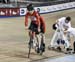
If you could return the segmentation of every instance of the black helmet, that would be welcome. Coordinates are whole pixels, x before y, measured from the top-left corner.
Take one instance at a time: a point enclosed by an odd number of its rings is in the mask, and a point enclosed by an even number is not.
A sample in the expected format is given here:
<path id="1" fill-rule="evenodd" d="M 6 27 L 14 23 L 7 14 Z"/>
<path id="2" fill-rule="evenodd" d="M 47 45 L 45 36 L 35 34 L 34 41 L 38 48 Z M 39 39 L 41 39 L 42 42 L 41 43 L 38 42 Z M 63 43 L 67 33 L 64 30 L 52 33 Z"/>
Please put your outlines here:
<path id="1" fill-rule="evenodd" d="M 67 19 L 66 20 L 70 21 L 71 19 L 71 17 L 69 16 L 65 18 Z"/>
<path id="2" fill-rule="evenodd" d="M 27 10 L 30 11 L 34 10 L 34 8 L 32 4 L 28 4 L 30 5 L 27 5 Z"/>
<path id="3" fill-rule="evenodd" d="M 55 22 L 52 26 L 53 30 L 56 30 L 57 29 L 56 24 Z"/>

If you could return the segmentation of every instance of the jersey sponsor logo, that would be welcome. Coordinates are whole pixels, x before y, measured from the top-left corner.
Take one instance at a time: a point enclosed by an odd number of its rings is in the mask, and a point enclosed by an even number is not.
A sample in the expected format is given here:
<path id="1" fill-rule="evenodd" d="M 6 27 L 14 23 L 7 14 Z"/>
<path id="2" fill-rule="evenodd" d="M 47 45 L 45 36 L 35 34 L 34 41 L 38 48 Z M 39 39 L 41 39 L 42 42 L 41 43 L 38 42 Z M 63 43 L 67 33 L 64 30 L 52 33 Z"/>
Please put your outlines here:
<path id="1" fill-rule="evenodd" d="M 32 21 L 36 21 L 37 20 L 35 16 L 31 16 L 30 18 Z"/>

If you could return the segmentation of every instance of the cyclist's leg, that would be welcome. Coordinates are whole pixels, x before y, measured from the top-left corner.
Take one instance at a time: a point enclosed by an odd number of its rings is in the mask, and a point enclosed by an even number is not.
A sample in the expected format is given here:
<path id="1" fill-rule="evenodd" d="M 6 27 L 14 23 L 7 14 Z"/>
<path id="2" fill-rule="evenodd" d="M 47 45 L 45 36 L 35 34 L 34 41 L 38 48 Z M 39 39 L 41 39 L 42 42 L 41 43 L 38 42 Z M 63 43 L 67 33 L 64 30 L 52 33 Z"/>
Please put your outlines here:
<path id="1" fill-rule="evenodd" d="M 41 33 L 41 37 L 43 41 L 44 44 L 45 42 L 45 37 L 44 33 Z"/>
<path id="2" fill-rule="evenodd" d="M 66 54 L 67 53 L 70 51 L 71 51 L 70 45 L 70 41 L 69 43 L 67 36 L 67 32 L 66 34 L 61 35 L 64 37 L 62 37 L 64 41 L 65 41 L 63 45 L 64 45 L 65 49 Z"/>
<path id="3" fill-rule="evenodd" d="M 61 42 L 62 38 L 61 33 L 62 35 L 61 31 L 62 30 L 58 31 L 57 30 L 56 42 L 56 46 L 54 47 L 58 50 L 56 51 L 61 51 Z"/>
<path id="4" fill-rule="evenodd" d="M 29 32 L 30 41 L 32 41 L 32 31 L 30 29 Z"/>
<path id="5" fill-rule="evenodd" d="M 36 34 L 37 42 L 38 47 L 40 48 L 41 42 L 41 38 L 40 34 Z"/>
<path id="6" fill-rule="evenodd" d="M 32 32 L 33 31 L 29 30 L 29 46 L 33 48 L 33 41 L 32 36 Z"/>
<path id="7" fill-rule="evenodd" d="M 34 47 L 36 46 L 35 42 L 36 44 L 35 40 L 36 42 L 35 38 L 35 34 L 37 26 L 36 24 L 32 23 L 31 24 L 29 28 L 30 31 L 29 35 L 32 39 L 33 43 L 33 47 Z"/>
<path id="8" fill-rule="evenodd" d="M 56 30 L 52 38 L 50 43 L 50 47 L 57 47 L 57 44 L 58 34 L 57 30 Z"/>
<path id="9" fill-rule="evenodd" d="M 36 41 L 37 39 L 36 43 L 36 47 L 35 51 L 38 53 L 40 53 L 40 44 L 39 40 L 40 42 L 39 37 L 40 37 L 39 34 L 36 34 Z"/>
<path id="10" fill-rule="evenodd" d="M 36 45 L 35 44 L 35 33 L 30 30 L 29 29 L 29 34 L 30 40 L 32 43 L 32 44 L 33 49 Z M 29 41 L 29 43 L 30 43 L 30 42 Z"/>
<path id="11" fill-rule="evenodd" d="M 32 32 L 32 35 L 33 43 L 34 49 L 36 47 L 36 43 L 35 32 Z"/>
<path id="12" fill-rule="evenodd" d="M 42 47 L 42 50 L 44 53 L 45 49 L 45 37 L 44 33 L 41 33 L 41 41 L 42 45 L 41 43 Z"/>
<path id="13" fill-rule="evenodd" d="M 69 43 L 70 44 L 67 43 L 68 46 L 69 44 L 69 50 L 73 50 L 71 48 L 71 39 L 70 41 L 72 35 L 74 38 L 75 34 L 75 28 L 72 28 L 72 27 L 68 29 L 66 35 L 67 33 L 67 39 Z M 67 49 L 68 49 L 68 48 L 67 47 Z"/>

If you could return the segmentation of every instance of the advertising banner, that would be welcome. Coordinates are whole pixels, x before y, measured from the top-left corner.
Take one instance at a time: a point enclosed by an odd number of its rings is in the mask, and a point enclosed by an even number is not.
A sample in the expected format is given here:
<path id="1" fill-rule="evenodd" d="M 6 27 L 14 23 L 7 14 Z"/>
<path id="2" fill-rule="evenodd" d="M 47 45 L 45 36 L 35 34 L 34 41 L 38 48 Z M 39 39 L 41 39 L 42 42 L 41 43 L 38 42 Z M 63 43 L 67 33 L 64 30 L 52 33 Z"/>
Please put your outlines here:
<path id="1" fill-rule="evenodd" d="M 20 14 L 19 8 L 0 8 L 0 16 L 19 16 Z"/>
<path id="2" fill-rule="evenodd" d="M 19 12 L 20 14 L 19 8 L 12 8 L 8 9 L 8 16 L 19 16 L 20 15 Z"/>
<path id="3" fill-rule="evenodd" d="M 0 8 L 0 16 L 7 16 L 8 11 L 6 11 L 8 10 L 4 8 Z"/>
<path id="4" fill-rule="evenodd" d="M 68 3 L 60 4 L 49 6 L 36 7 L 35 8 L 36 11 L 39 10 L 41 14 L 42 13 L 45 13 L 57 11 L 68 9 L 73 8 L 75 8 L 75 2 L 72 2 Z M 28 9 L 25 8 L 0 8 L 0 16 L 24 16 L 26 14 L 26 10 Z"/>
<path id="5" fill-rule="evenodd" d="M 56 11 L 62 10 L 66 9 L 73 8 L 75 7 L 75 2 L 72 2 L 68 3 L 61 4 L 49 6 L 38 7 L 35 7 L 35 10 L 40 9 L 40 13 L 44 13 Z"/>

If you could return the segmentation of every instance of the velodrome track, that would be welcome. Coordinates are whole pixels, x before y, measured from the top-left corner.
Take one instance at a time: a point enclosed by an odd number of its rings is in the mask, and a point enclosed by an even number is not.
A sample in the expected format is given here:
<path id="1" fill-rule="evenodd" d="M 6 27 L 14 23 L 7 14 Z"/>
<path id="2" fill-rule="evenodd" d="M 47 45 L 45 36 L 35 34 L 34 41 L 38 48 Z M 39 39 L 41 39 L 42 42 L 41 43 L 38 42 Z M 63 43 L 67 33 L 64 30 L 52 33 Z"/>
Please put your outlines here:
<path id="1" fill-rule="evenodd" d="M 47 58 L 58 57 L 65 56 L 65 54 L 56 52 L 55 51 L 51 51 L 47 49 L 47 47 L 49 44 L 51 39 L 54 32 L 52 29 L 52 24 L 59 18 L 65 16 L 71 16 L 72 20 L 72 26 L 75 27 L 75 9 L 69 9 L 71 10 L 66 10 L 53 13 L 43 14 L 42 16 L 44 17 L 46 24 L 46 35 L 45 33 L 46 39 L 46 52 L 41 56 L 37 54 L 36 54 L 34 50 L 32 50 L 31 55 L 29 59 L 27 58 L 28 52 L 28 38 L 29 40 L 28 36 L 28 32 L 25 30 L 24 21 L 24 17 L 20 17 L 6 18 L 0 18 L 0 62 L 30 62 L 28 61 L 33 62 L 33 61 L 35 62 L 35 61 Z"/>

